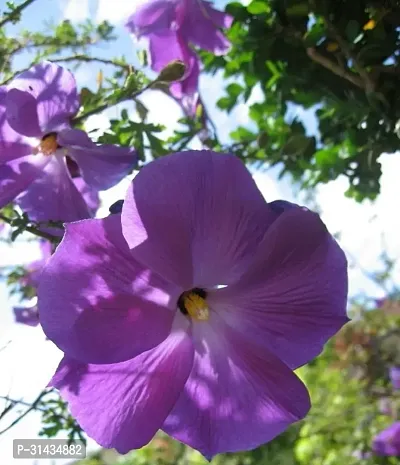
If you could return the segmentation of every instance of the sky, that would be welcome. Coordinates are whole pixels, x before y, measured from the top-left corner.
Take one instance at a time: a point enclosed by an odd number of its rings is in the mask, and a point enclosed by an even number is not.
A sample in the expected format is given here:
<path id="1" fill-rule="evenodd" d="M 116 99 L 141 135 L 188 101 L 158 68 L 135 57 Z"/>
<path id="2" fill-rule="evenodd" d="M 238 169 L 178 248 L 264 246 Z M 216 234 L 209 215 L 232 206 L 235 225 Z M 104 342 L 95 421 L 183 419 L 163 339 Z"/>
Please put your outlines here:
<path id="1" fill-rule="evenodd" d="M 400 196 L 400 184 L 398 180 L 400 161 L 398 154 L 384 154 L 381 158 L 383 169 L 381 194 L 375 204 L 368 202 L 360 205 L 343 196 L 347 186 L 347 179 L 341 178 L 317 189 L 316 199 L 322 213 L 322 218 L 332 233 L 340 233 L 340 243 L 348 255 L 349 265 L 350 295 L 356 295 L 363 292 L 377 298 L 385 296 L 385 291 L 374 285 L 367 275 L 379 268 L 379 256 L 383 248 L 395 259 L 400 253 L 399 216 L 393 215 L 394 203 Z M 40 328 L 32 328 L 14 324 L 12 306 L 18 301 L 9 297 L 4 282 L 0 280 L 0 395 L 29 401 L 35 398 L 51 377 L 61 357 L 60 353 L 51 342 L 46 341 Z M 136 8 L 137 0 L 36 0 L 22 21 L 22 26 L 30 29 L 41 30 L 46 22 L 57 23 L 64 18 L 76 23 L 89 18 L 99 22 L 106 19 L 116 25 L 119 38 L 117 42 L 96 48 L 96 54 L 103 57 L 111 57 L 122 54 L 137 65 L 136 52 L 138 46 L 122 27 L 123 20 Z M 226 83 L 220 74 L 215 77 L 202 76 L 200 83 L 201 94 L 222 138 L 228 140 L 230 131 L 238 125 L 250 125 L 246 105 L 240 104 L 228 115 L 216 109 L 215 103 Z M 166 134 L 170 133 L 181 115 L 179 107 L 165 96 L 156 91 L 148 91 L 142 95 L 142 101 L 150 109 L 149 120 L 167 126 Z M 254 179 L 267 201 L 282 199 L 302 203 L 302 199 L 294 191 L 288 179 L 277 180 L 277 168 L 272 170 L 254 172 Z M 12 438 L 35 438 L 40 428 L 40 415 L 31 414 L 7 433 L 0 435 L 0 465 L 11 465 L 20 463 L 12 458 Z M 35 242 L 28 242 L 28 235 L 11 246 L 0 244 L 0 268 L 9 265 L 23 265 L 39 258 L 39 250 Z M 107 216 L 108 206 L 124 196 L 131 179 L 126 179 L 118 186 L 102 194 L 103 207 L 97 216 Z M 84 66 L 76 74 L 78 86 L 92 86 L 99 66 Z M 317 134 L 317 124 L 312 112 L 292 107 L 291 112 L 306 121 L 308 134 Z M 106 126 L 109 117 L 117 117 L 120 109 L 112 108 L 103 115 L 92 118 L 88 123 L 88 130 Z M 22 54 L 15 62 L 15 68 L 26 66 L 27 56 Z M 8 34 L 18 34 L 18 27 L 13 26 L 8 30 Z M 259 96 L 256 90 L 250 99 L 255 102 Z M 0 0 L 0 11 L 5 8 L 6 0 Z M 40 465 L 50 465 L 49 461 L 40 461 Z M 56 465 L 62 465 L 66 461 L 57 460 Z M 130 108 L 130 115 L 135 118 L 134 110 Z M 92 441 L 89 449 L 97 448 Z M 0 430 L 7 425 L 0 422 Z M 217 1 L 217 7 L 226 2 Z M 400 276 L 396 268 L 395 279 Z M 26 465 L 34 465 L 27 460 Z"/>

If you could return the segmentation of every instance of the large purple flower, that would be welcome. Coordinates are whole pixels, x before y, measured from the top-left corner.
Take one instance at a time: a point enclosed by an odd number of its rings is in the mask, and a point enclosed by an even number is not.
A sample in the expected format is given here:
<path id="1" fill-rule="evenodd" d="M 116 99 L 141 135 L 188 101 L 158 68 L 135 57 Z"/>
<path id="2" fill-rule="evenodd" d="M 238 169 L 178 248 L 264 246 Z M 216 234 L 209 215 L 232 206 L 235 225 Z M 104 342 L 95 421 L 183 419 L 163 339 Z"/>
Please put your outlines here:
<path id="1" fill-rule="evenodd" d="M 66 355 L 51 382 L 69 403 L 72 412 L 87 433 L 103 446 L 112 447 L 123 453 L 146 444 L 160 428 L 175 438 L 193 447 L 209 458 L 221 452 L 251 449 L 270 440 L 307 414 L 310 406 L 307 389 L 292 371 L 320 353 L 326 341 L 346 323 L 347 263 L 343 253 L 316 213 L 286 202 L 266 203 L 244 165 L 235 156 L 203 151 L 168 155 L 145 166 L 134 179 L 123 204 L 122 211 L 100 220 L 87 220 L 67 225 L 63 240 L 42 274 L 38 293 L 41 323 L 46 334 Z"/>
<path id="2" fill-rule="evenodd" d="M 375 453 L 380 456 L 391 456 L 400 457 L 400 422 L 395 422 L 390 426 L 379 433 L 374 439 L 372 448 Z"/>
<path id="3" fill-rule="evenodd" d="M 220 29 L 230 27 L 233 18 L 227 14 L 214 9 L 207 0 L 156 0 L 149 1 L 138 7 L 137 11 L 129 17 L 126 26 L 129 31 L 138 37 L 146 36 L 149 40 L 149 48 L 152 70 L 159 72 L 171 61 L 182 60 L 187 66 L 186 74 L 181 81 L 172 84 L 171 90 L 178 99 L 185 95 L 192 95 L 197 92 L 199 73 L 199 58 L 189 45 L 194 45 L 219 55 L 225 53 L 229 47 L 229 42 L 224 36 Z"/>
<path id="4" fill-rule="evenodd" d="M 66 162 L 66 155 L 77 163 L 83 180 L 91 189 L 102 190 L 108 189 L 120 181 L 132 168 L 136 160 L 135 152 L 129 148 L 110 145 L 95 145 L 84 131 L 71 128 L 71 119 L 79 110 L 79 101 L 74 76 L 67 70 L 48 61 L 31 68 L 17 76 L 9 86 L 0 88 L 0 208 L 17 198 L 18 203 L 23 192 L 23 207 L 30 211 L 32 220 L 48 220 L 73 221 L 89 217 L 90 213 L 82 195 L 72 181 Z"/>

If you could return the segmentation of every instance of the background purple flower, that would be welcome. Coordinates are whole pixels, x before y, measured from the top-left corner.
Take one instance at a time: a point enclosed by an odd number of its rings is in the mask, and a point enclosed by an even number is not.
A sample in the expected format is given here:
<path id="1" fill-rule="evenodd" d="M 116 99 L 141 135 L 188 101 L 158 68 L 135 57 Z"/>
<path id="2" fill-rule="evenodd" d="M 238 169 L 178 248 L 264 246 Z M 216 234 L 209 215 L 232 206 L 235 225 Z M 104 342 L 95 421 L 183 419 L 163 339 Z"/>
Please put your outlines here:
<path id="1" fill-rule="evenodd" d="M 200 67 L 200 61 L 196 53 L 192 50 L 191 44 L 219 55 L 225 53 L 229 48 L 229 43 L 220 29 L 229 28 L 232 22 L 232 17 L 213 8 L 209 2 L 202 0 L 157 0 L 148 2 L 138 7 L 137 11 L 131 15 L 126 24 L 128 30 L 138 37 L 146 37 L 149 41 L 149 49 L 152 69 L 157 72 L 161 71 L 166 65 L 175 60 L 181 60 L 186 64 L 187 68 L 184 78 L 180 81 L 172 84 L 171 91 L 175 97 L 180 98 L 185 95 L 192 95 L 197 92 Z"/>
<path id="2" fill-rule="evenodd" d="M 72 413 L 88 434 L 104 447 L 113 447 L 123 453 L 146 444 L 160 428 L 175 438 L 195 448 L 208 458 L 222 452 L 252 449 L 272 439 L 307 414 L 310 404 L 307 389 L 292 371 L 320 353 L 326 341 L 346 323 L 347 263 L 344 254 L 315 213 L 294 205 L 281 204 L 279 209 L 269 207 L 244 165 L 234 156 L 202 151 L 192 151 L 165 156 L 143 167 L 132 183 L 124 202 L 122 212 L 101 220 L 88 220 L 68 225 L 62 242 L 44 270 L 38 292 L 41 323 L 46 334 L 66 355 L 51 383 L 69 403 Z"/>
<path id="3" fill-rule="evenodd" d="M 30 215 L 32 220 L 72 221 L 89 217 L 90 213 L 82 195 L 72 181 L 66 162 L 66 154 L 78 164 L 80 174 L 85 182 L 91 189 L 102 190 L 110 188 L 121 180 L 134 166 L 136 159 L 134 149 L 109 145 L 95 145 L 84 131 L 71 128 L 71 117 L 78 113 L 79 103 L 75 80 L 69 71 L 53 63 L 44 62 L 29 69 L 15 78 L 7 88 L 1 88 L 0 97 L 0 119 L 3 141 L 0 147 L 0 208 L 15 199 Z"/>
<path id="4" fill-rule="evenodd" d="M 374 439 L 372 448 L 375 453 L 380 456 L 391 456 L 400 457 L 400 422 L 395 422 L 390 426 L 379 433 Z"/>
<path id="5" fill-rule="evenodd" d="M 44 266 L 52 254 L 52 245 L 49 241 L 41 240 L 40 242 L 41 258 L 25 266 L 25 272 L 20 280 L 20 284 L 24 287 L 30 287 L 37 289 L 39 284 L 39 280 Z M 24 307 L 18 306 L 13 308 L 15 319 L 16 322 L 32 326 L 37 326 L 39 323 L 39 318 L 37 304 L 29 307 Z"/>
<path id="6" fill-rule="evenodd" d="M 393 366 L 389 368 L 389 373 L 390 379 L 392 383 L 393 388 L 397 390 L 400 390 L 400 367 L 398 366 Z"/>

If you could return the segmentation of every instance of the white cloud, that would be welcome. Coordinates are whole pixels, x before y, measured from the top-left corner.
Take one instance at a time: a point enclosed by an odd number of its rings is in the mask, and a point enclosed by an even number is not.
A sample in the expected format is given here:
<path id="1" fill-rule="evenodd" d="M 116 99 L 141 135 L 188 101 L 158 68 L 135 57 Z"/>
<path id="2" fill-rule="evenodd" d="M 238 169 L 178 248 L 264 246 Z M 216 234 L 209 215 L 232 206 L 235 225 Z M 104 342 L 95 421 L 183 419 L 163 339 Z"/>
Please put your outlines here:
<path id="1" fill-rule="evenodd" d="M 113 24 L 119 24 L 124 22 L 136 9 L 139 4 L 143 3 L 143 0 L 98 0 L 97 12 L 95 17 L 97 22 L 107 21 Z"/>
<path id="2" fill-rule="evenodd" d="M 63 0 L 61 3 L 63 11 L 63 18 L 71 21 L 72 22 L 78 22 L 83 21 L 88 18 L 90 13 L 89 8 L 89 0 Z"/>

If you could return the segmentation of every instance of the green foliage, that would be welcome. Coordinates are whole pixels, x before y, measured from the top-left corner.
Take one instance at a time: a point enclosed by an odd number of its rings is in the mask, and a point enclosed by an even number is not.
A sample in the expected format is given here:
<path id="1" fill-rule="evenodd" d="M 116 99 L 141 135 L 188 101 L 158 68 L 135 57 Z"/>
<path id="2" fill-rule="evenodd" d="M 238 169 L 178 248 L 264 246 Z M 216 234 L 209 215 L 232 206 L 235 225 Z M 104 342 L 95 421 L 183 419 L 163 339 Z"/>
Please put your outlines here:
<path id="1" fill-rule="evenodd" d="M 67 405 L 58 395 L 54 396 L 53 391 L 49 390 L 40 400 L 36 407 L 42 414 L 42 428 L 39 432 L 39 436 L 50 438 L 55 437 L 60 433 L 64 436 L 67 432 L 67 437 L 71 442 L 75 440 L 80 440 L 86 443 L 86 439 L 81 428 L 69 413 Z"/>
<path id="2" fill-rule="evenodd" d="M 89 61 L 87 54 L 90 46 L 104 41 L 108 42 L 114 40 L 113 30 L 112 26 L 106 22 L 96 25 L 89 21 L 77 26 L 72 25 L 67 19 L 58 25 L 50 26 L 45 33 L 26 30 L 22 30 L 18 37 L 8 36 L 5 29 L 0 29 L 0 85 L 6 84 L 17 74 L 22 70 L 14 71 L 12 67 L 15 57 L 27 51 L 33 51 L 32 64 L 37 63 L 45 59 L 49 59 L 53 61 Z M 66 52 L 73 53 L 69 56 L 66 56 Z M 63 55 L 62 59 L 59 55 Z"/>
<path id="3" fill-rule="evenodd" d="M 380 2 L 369 0 L 306 0 L 302 1 L 254 0 L 245 6 L 237 2 L 230 3 L 226 8 L 236 19 L 228 34 L 233 46 L 227 57 L 219 57 L 203 52 L 202 56 L 207 70 L 213 72 L 222 69 L 226 78 L 234 78 L 235 83 L 227 86 L 225 95 L 218 100 L 218 107 L 229 112 L 234 108 L 240 95 L 246 101 L 257 84 L 261 87 L 262 101 L 251 105 L 250 116 L 256 128 L 253 138 L 240 128 L 231 135 L 240 145 L 239 153 L 245 161 L 258 161 L 270 165 L 280 165 L 283 173 L 289 173 L 307 189 L 344 175 L 350 180 L 347 195 L 360 201 L 366 198 L 374 199 L 378 193 L 381 170 L 378 158 L 384 152 L 395 152 L 399 145 L 396 125 L 400 117 L 399 103 L 400 98 L 399 45 L 397 29 L 400 25 L 400 4 L 394 1 Z M 285 120 L 289 102 L 316 110 L 320 140 L 305 134 L 304 122 Z M 262 133 L 268 136 L 262 148 L 257 148 L 257 134 Z"/>

